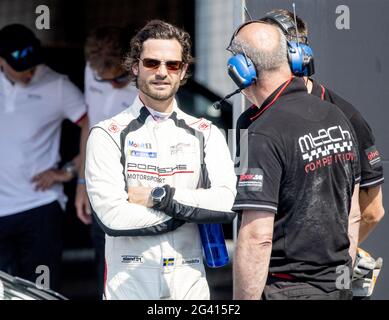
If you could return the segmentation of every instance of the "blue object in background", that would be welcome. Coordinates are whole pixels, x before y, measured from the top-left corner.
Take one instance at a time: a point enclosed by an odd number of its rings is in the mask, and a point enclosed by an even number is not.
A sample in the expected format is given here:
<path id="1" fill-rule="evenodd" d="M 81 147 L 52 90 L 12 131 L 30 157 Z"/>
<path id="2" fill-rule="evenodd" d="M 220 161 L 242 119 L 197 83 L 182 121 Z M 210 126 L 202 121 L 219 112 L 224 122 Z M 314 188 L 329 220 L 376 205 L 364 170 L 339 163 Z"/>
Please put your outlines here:
<path id="1" fill-rule="evenodd" d="M 222 267 L 228 264 L 229 260 L 228 253 L 221 224 L 198 224 L 199 228 L 201 240 L 206 260 L 208 266 L 212 268 Z"/>

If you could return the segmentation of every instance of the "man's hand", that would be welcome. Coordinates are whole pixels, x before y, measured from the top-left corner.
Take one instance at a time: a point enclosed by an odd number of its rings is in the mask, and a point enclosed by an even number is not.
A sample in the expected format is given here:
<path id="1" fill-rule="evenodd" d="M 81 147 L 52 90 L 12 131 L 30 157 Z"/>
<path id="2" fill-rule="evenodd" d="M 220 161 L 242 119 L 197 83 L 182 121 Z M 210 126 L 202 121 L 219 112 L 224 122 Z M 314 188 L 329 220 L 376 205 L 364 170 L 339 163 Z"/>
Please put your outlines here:
<path id="1" fill-rule="evenodd" d="M 128 190 L 128 202 L 144 206 L 148 208 L 150 208 L 154 205 L 151 196 L 151 192 L 152 188 L 148 187 L 129 187 Z"/>
<path id="2" fill-rule="evenodd" d="M 88 225 L 92 223 L 92 217 L 91 213 L 92 213 L 90 205 L 86 190 L 86 185 L 84 184 L 78 184 L 77 187 L 76 192 L 75 205 L 78 218 L 85 224 Z"/>
<path id="3" fill-rule="evenodd" d="M 35 185 L 35 189 L 36 191 L 41 190 L 39 191 L 44 191 L 48 189 L 52 186 L 57 183 L 61 183 L 70 181 L 73 177 L 73 175 L 61 169 L 49 169 L 34 176 L 31 181 L 36 184 Z"/>

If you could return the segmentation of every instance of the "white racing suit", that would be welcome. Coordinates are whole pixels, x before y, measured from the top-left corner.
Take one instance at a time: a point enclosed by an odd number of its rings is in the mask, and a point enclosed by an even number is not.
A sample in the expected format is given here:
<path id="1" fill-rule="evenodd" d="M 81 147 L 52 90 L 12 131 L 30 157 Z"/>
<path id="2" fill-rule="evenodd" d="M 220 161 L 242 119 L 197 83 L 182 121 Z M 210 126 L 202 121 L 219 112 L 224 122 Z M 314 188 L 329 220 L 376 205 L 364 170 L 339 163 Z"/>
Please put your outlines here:
<path id="1" fill-rule="evenodd" d="M 219 129 L 206 120 L 195 118 L 184 113 L 174 104 L 173 112 L 167 121 L 156 122 L 138 97 L 129 108 L 111 119 L 101 122 L 91 129 L 87 145 L 86 164 L 86 178 L 88 194 L 95 216 L 106 234 L 106 274 L 105 299 L 209 299 L 209 291 L 203 263 L 201 241 L 199 235 L 197 223 L 230 223 L 236 215 L 231 210 L 236 193 L 236 179 L 233 163 L 224 137 Z M 127 186 L 166 186 L 167 194 L 157 210 L 148 208 L 128 202 Z"/>

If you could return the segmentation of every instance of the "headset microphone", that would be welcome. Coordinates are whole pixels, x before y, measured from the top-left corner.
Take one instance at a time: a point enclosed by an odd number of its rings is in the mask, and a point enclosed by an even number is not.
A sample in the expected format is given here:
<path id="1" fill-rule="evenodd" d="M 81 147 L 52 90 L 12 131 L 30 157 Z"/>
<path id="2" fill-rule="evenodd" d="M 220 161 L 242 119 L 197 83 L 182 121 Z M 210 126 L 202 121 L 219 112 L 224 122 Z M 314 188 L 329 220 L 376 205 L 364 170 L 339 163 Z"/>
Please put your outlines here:
<path id="1" fill-rule="evenodd" d="M 219 100 L 212 104 L 213 107 L 217 110 L 221 108 L 221 104 L 228 99 L 236 94 L 240 93 L 243 90 L 240 88 L 231 93 L 225 96 L 223 99 Z"/>

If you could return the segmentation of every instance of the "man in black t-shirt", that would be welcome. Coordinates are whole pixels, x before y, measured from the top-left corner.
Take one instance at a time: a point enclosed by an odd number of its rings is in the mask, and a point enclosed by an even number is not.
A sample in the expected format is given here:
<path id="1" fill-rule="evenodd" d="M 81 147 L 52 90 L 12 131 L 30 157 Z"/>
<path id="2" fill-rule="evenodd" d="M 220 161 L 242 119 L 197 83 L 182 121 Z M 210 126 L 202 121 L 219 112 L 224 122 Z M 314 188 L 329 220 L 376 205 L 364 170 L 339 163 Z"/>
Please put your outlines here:
<path id="1" fill-rule="evenodd" d="M 356 142 L 353 130 L 345 116 L 331 104 L 307 93 L 303 79 L 292 77 L 287 58 L 286 36 L 277 28 L 268 24 L 254 21 L 241 27 L 229 46 L 233 52 L 246 55 L 254 64 L 257 74 L 257 81 L 243 91 L 246 97 L 259 108 L 252 110 L 251 124 L 245 132 L 248 143 L 247 148 L 242 147 L 240 155 L 243 173 L 239 175 L 237 188 L 238 192 L 233 209 L 242 213 L 242 221 L 234 261 L 234 299 L 241 299 L 278 299 L 347 299 L 352 297 L 348 289 L 350 270 L 355 253 L 359 221 L 359 207 L 356 195 L 359 190 L 360 168 Z"/>
<path id="2" fill-rule="evenodd" d="M 352 125 L 355 132 L 358 143 L 361 168 L 361 177 L 359 199 L 361 210 L 361 219 L 358 244 L 363 242 L 384 216 L 384 211 L 382 197 L 382 190 L 381 186 L 384 182 L 383 168 L 380 153 L 375 144 L 375 138 L 372 130 L 367 122 L 355 107 L 335 93 L 311 78 L 304 77 L 308 92 L 324 100 L 332 103 L 338 107 L 345 115 Z M 296 16 L 297 27 L 299 35 L 299 42 L 307 45 L 308 37 L 308 30 L 307 25 L 303 20 Z M 250 109 L 248 109 L 238 121 L 238 126 L 243 129 L 247 128 L 250 123 Z M 282 9 L 274 9 L 264 16 L 275 13 L 290 19 L 294 23 L 294 16 L 292 12 Z M 296 28 L 292 27 L 288 31 L 289 40 L 297 41 Z M 273 22 L 265 18 L 265 21 L 271 23 Z"/>
<path id="3" fill-rule="evenodd" d="M 384 216 L 383 198 L 381 185 L 384 183 L 383 166 L 381 160 L 380 153 L 375 144 L 375 139 L 372 130 L 366 121 L 355 107 L 335 93 L 322 85 L 312 78 L 304 77 L 308 92 L 334 104 L 343 112 L 352 125 L 355 132 L 358 143 L 361 168 L 361 179 L 359 197 L 359 201 L 361 209 L 361 219 L 359 231 L 358 244 L 362 243 L 374 229 Z M 283 21 L 283 26 L 289 26 L 285 31 L 288 39 L 292 41 L 296 41 L 298 36 L 298 42 L 308 45 L 308 28 L 306 23 L 297 16 L 295 17 L 293 13 L 284 9 L 274 9 L 266 14 L 262 20 L 275 25 L 279 27 L 281 25 L 269 17 L 276 17 L 278 22 Z M 352 285 L 354 297 L 359 298 L 363 296 L 370 296 L 373 290 L 375 281 L 372 281 L 372 268 L 379 269 L 374 271 L 376 274 L 382 267 L 378 261 L 374 264 L 365 262 L 365 255 L 363 250 L 358 247 L 358 254 L 359 258 L 354 266 L 353 281 Z M 255 108 L 250 108 L 243 113 L 238 121 L 238 128 L 247 128 L 250 124 L 251 114 Z M 298 35 L 296 33 L 295 21 L 297 24 Z M 367 264 L 371 267 L 368 269 L 364 268 Z M 370 291 L 366 289 L 370 287 Z"/>
<path id="4" fill-rule="evenodd" d="M 361 178 L 359 199 L 361 208 L 361 220 L 358 244 L 365 240 L 370 233 L 382 219 L 384 215 L 384 210 L 382 200 L 382 190 L 381 186 L 384 182 L 383 168 L 380 153 L 375 144 L 375 139 L 372 130 L 366 121 L 355 107 L 335 93 L 312 79 L 308 79 L 308 84 L 307 88 L 310 93 L 319 97 L 323 100 L 331 102 L 339 108 L 346 116 L 352 125 L 355 132 L 358 143 L 361 167 Z M 309 83 L 312 87 L 311 91 Z"/>

